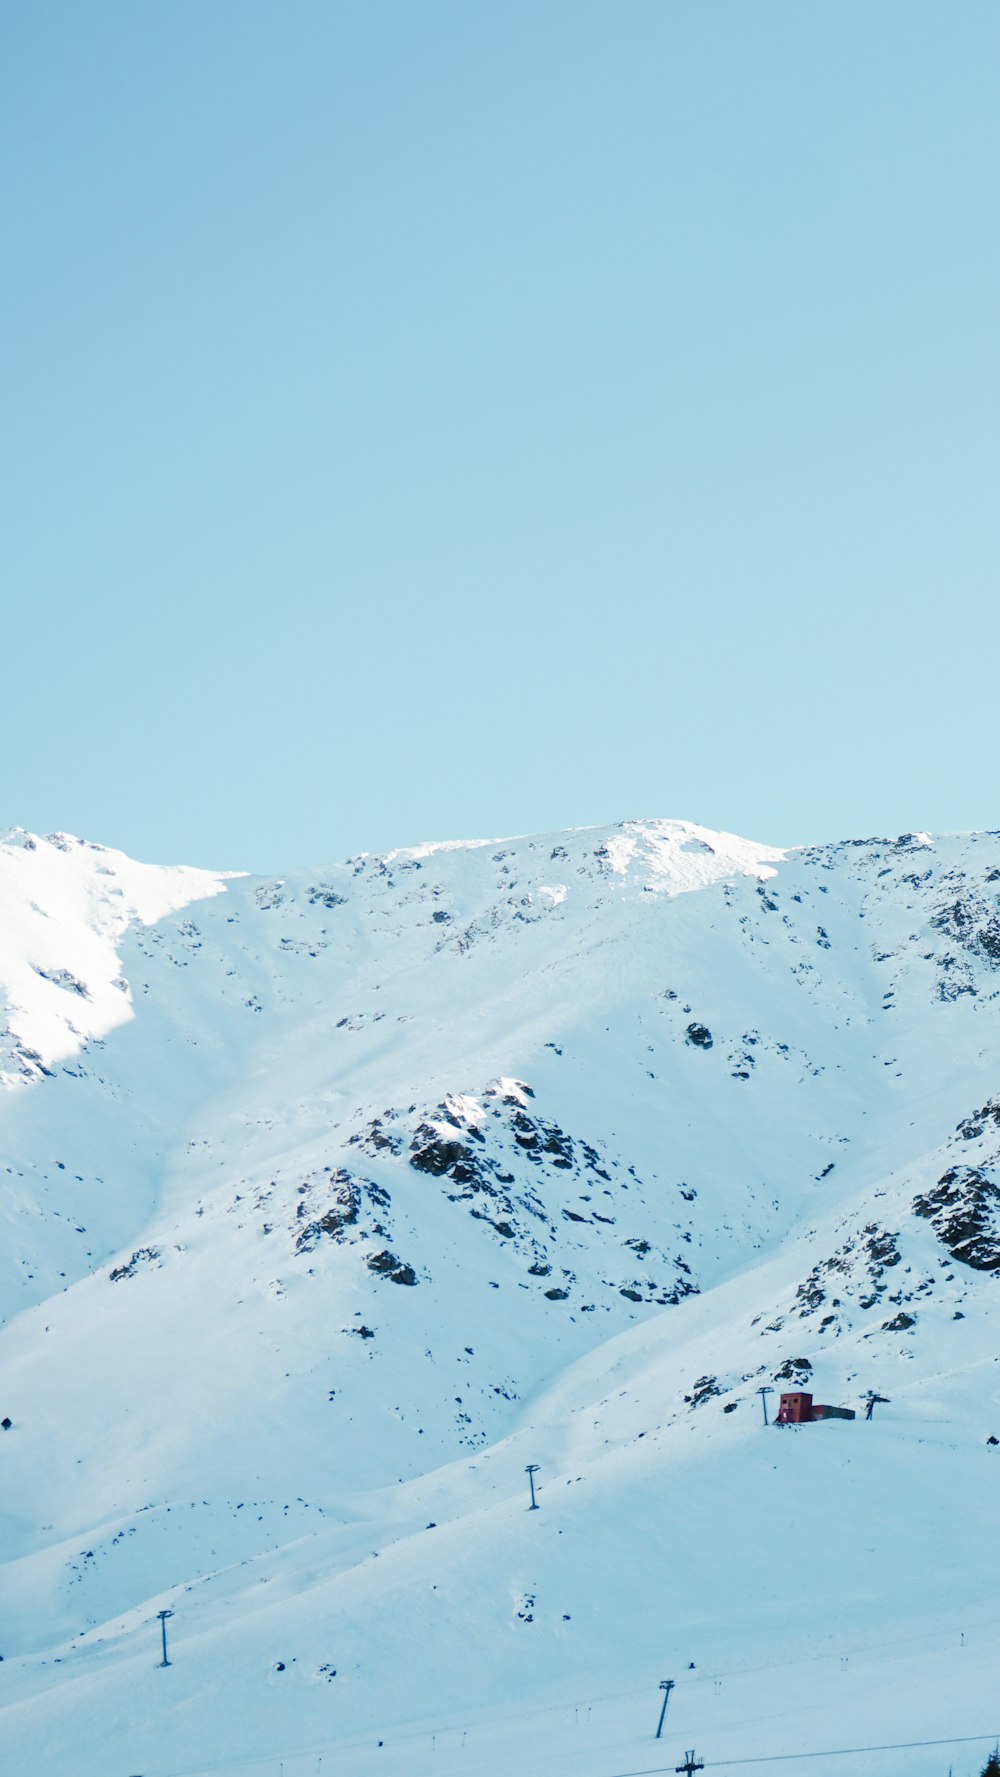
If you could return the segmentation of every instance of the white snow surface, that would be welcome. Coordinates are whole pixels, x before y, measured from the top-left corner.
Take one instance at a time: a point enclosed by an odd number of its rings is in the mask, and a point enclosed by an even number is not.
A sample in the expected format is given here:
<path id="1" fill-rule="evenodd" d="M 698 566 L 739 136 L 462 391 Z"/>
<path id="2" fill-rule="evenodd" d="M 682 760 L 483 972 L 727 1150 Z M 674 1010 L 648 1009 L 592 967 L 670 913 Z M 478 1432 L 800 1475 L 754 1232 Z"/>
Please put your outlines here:
<path id="1" fill-rule="evenodd" d="M 2 1209 L 0 1439 L 0 1744 L 10 1777 L 330 1777 L 599 1776 L 675 1769 L 692 1746 L 708 1770 L 744 1768 L 974 1777 L 1000 1731 L 1000 1612 L 994 1576 L 1000 1409 L 1000 835 L 907 835 L 784 852 L 679 821 L 635 821 L 541 837 L 421 846 L 274 879 L 148 867 L 64 835 L 0 839 Z M 765 1430 L 759 1390 L 799 1387 L 859 1417 Z M 662 1740 L 653 1738 L 666 1678 L 674 1679 Z M 159 1665 L 161 1612 L 168 1609 L 170 1666 Z M 527 1463 L 537 1463 L 538 1511 L 528 1511 Z M 867 1391 L 887 1397 L 863 1420 Z"/>
<path id="2" fill-rule="evenodd" d="M 131 1016 L 131 986 L 122 973 L 117 944 L 133 921 L 150 924 L 224 888 L 224 876 L 186 867 L 167 868 L 138 864 L 121 853 L 58 832 L 42 839 L 17 828 L 0 836 L 0 986 L 3 1027 L 0 1031 L 0 1088 L 45 1073 L 46 1067 L 77 1052 L 86 1041 L 102 1038 Z"/>

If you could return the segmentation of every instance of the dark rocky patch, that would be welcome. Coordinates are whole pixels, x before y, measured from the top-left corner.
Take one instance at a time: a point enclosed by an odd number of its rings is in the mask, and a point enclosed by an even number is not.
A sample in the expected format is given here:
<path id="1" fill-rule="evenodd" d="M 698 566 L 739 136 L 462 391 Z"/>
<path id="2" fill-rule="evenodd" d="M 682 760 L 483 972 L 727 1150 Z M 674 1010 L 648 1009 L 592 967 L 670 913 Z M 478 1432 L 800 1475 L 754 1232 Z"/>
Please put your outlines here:
<path id="1" fill-rule="evenodd" d="M 685 1403 L 693 1407 L 699 1406 L 712 1398 L 720 1396 L 723 1391 L 716 1377 L 708 1375 L 698 1379 L 693 1386 L 691 1393 L 684 1396 Z"/>
<path id="2" fill-rule="evenodd" d="M 817 1265 L 802 1284 L 797 1287 L 796 1300 L 800 1305 L 800 1312 L 804 1315 L 824 1304 L 826 1300 L 826 1293 L 821 1280 L 825 1266 Z"/>
<path id="3" fill-rule="evenodd" d="M 386 1131 L 384 1117 L 374 1117 L 363 1130 L 349 1138 L 348 1145 L 359 1147 L 362 1151 L 375 1155 L 382 1151 L 387 1151 L 398 1156 L 404 1149 L 404 1139 L 399 1133 Z M 387 1118 L 391 1113 L 385 1113 Z"/>
<path id="4" fill-rule="evenodd" d="M 359 1187 L 346 1172 L 339 1170 L 330 1177 L 334 1186 L 333 1199 L 329 1208 L 324 1214 L 306 1224 L 301 1230 L 295 1242 L 295 1251 L 299 1253 L 310 1251 L 324 1236 L 342 1241 L 348 1228 L 357 1224 L 361 1205 L 361 1193 Z M 304 1217 L 305 1203 L 300 1203 L 296 1214 L 300 1219 Z"/>
<path id="5" fill-rule="evenodd" d="M 310 905 L 321 905 L 329 909 L 347 904 L 347 898 L 336 892 L 333 888 L 326 884 L 320 883 L 306 890 L 306 899 Z"/>
<path id="6" fill-rule="evenodd" d="M 994 1099 L 988 1101 L 983 1107 L 958 1124 L 956 1132 L 961 1138 L 967 1140 L 977 1138 L 985 1132 L 990 1123 L 1000 1130 L 1000 1100 Z"/>
<path id="7" fill-rule="evenodd" d="M 368 1255 L 366 1262 L 368 1269 L 377 1275 L 382 1276 L 395 1283 L 408 1286 L 415 1286 L 418 1280 L 414 1268 L 386 1249 Z"/>
<path id="8" fill-rule="evenodd" d="M 901 1255 L 898 1248 L 897 1236 L 873 1223 L 866 1225 L 863 1231 L 865 1250 L 872 1265 L 882 1270 L 893 1267 L 901 1262 Z"/>
<path id="9" fill-rule="evenodd" d="M 254 896 L 257 907 L 262 910 L 272 910 L 282 905 L 285 897 L 283 893 L 284 883 L 279 881 L 268 884 L 262 884 L 255 889 Z"/>
<path id="10" fill-rule="evenodd" d="M 86 1001 L 90 1001 L 91 995 L 87 985 L 65 968 L 47 970 L 36 966 L 34 971 L 39 977 L 56 986 L 73 993 Z"/>
<path id="11" fill-rule="evenodd" d="M 807 1317 L 828 1304 L 834 1311 L 842 1306 L 839 1294 L 829 1298 L 830 1286 L 846 1292 L 858 1289 L 858 1306 L 865 1311 L 875 1305 L 885 1293 L 884 1272 L 901 1262 L 896 1236 L 871 1222 L 857 1235 L 849 1239 L 826 1259 L 817 1263 L 795 1294 L 800 1316 Z M 836 1314 L 826 1314 L 819 1330 L 826 1330 L 836 1322 Z"/>
<path id="12" fill-rule="evenodd" d="M 418 1128 L 411 1144 L 410 1165 L 416 1170 L 438 1177 L 448 1174 L 460 1182 L 466 1182 L 475 1177 L 477 1164 L 471 1151 L 460 1141 L 443 1137 L 427 1123 L 422 1123 Z"/>
<path id="13" fill-rule="evenodd" d="M 144 1247 L 133 1252 L 130 1259 L 124 1264 L 113 1269 L 109 1275 L 109 1280 L 115 1282 L 134 1277 L 139 1265 L 158 1263 L 160 1256 L 159 1250 L 152 1247 Z"/>
<path id="14" fill-rule="evenodd" d="M 774 1372 L 774 1381 L 779 1382 L 783 1381 L 790 1383 L 795 1387 L 802 1388 L 811 1377 L 812 1367 L 810 1360 L 799 1357 L 786 1359 Z"/>
<path id="15" fill-rule="evenodd" d="M 914 1213 L 930 1221 L 938 1238 L 956 1260 L 978 1270 L 993 1271 L 1000 1269 L 1000 1190 L 981 1169 L 960 1167 L 947 1169 L 933 1189 L 916 1197 L 913 1203 Z"/>
<path id="16" fill-rule="evenodd" d="M 953 1002 L 965 995 L 976 995 L 975 983 L 969 964 L 951 954 L 936 959 L 940 974 L 937 985 L 937 999 L 943 1003 Z"/>

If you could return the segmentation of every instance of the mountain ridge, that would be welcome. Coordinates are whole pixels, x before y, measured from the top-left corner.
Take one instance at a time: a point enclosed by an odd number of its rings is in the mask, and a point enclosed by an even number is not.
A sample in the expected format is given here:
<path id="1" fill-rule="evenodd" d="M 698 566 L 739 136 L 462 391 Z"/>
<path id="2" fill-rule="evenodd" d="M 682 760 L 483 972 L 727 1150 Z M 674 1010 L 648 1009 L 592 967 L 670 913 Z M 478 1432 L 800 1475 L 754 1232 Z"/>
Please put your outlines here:
<path id="1" fill-rule="evenodd" d="M 663 1478 L 723 1500 L 731 1465 L 767 1522 L 759 1387 L 805 1384 L 846 1405 L 884 1388 L 892 1473 L 932 1452 L 922 1512 L 948 1489 L 998 1417 L 994 1283 L 1000 1263 L 1000 1117 L 994 1043 L 1000 1008 L 1000 835 L 915 835 L 781 851 L 682 822 L 644 821 L 516 840 L 442 843 L 273 878 L 160 871 L 63 837 L 0 842 L 7 1073 L 3 1115 L 6 1231 L 0 1286 L 11 1436 L 4 1441 L 8 1584 L 16 1630 L 0 1670 L 0 1699 L 26 1758 L 62 1757 L 91 1713 L 68 1676 L 74 1656 L 122 1716 L 113 1736 L 123 1763 L 157 1765 L 158 1734 L 183 1719 L 187 1762 L 321 1743 L 330 1660 L 311 1659 L 309 1685 L 235 1706 L 196 1683 L 178 1717 L 142 1679 L 143 1715 L 129 1719 L 139 1625 L 163 1598 L 208 1646 L 238 1598 L 258 1674 L 273 1632 L 251 1593 L 259 1573 L 285 1593 L 289 1633 L 312 1645 L 317 1586 L 337 1621 L 369 1624 L 336 1731 L 365 1772 L 380 1710 L 400 1734 L 428 1694 L 453 1714 L 459 1697 L 429 1675 L 431 1655 L 455 1669 L 483 1720 L 501 1695 L 540 1694 L 508 1637 L 541 1627 L 543 1593 L 564 1587 L 580 1601 L 544 1628 L 541 1691 L 562 1696 L 573 1669 L 637 1668 L 631 1617 L 608 1602 L 610 1552 L 588 1583 L 559 1559 L 545 1584 L 514 1553 L 525 1461 L 542 1458 L 544 1485 L 630 1499 L 645 1536 Z M 407 1523 L 415 1574 L 427 1572 L 421 1513 L 440 1533 L 458 1622 L 485 1585 L 477 1563 L 480 1489 L 492 1499 L 481 1651 L 505 1677 L 496 1695 L 468 1663 L 478 1640 L 439 1620 L 407 1683 L 391 1676 L 389 1609 L 412 1610 L 412 1574 L 384 1593 L 350 1526 Z M 842 1552 L 854 1526 L 876 1522 L 853 1488 L 861 1447 L 820 1426 L 781 1442 L 782 1498 L 804 1521 L 829 1513 L 831 1597 L 850 1619 Z M 736 1550 L 737 1490 L 691 1633 L 721 1658 L 745 1662 L 754 1624 L 742 1608 L 719 1610 L 726 1560 L 768 1595 L 766 1649 L 809 1638 L 801 1598 Z M 973 1617 L 986 1603 L 964 1528 L 939 1531 Z M 825 1489 L 812 1439 L 827 1440 L 850 1514 Z M 485 1734 L 476 1768 L 501 1770 L 511 1745 Z M 944 1612 L 945 1562 L 929 1578 L 925 1614 Z M 903 1611 L 897 1571 L 884 1567 L 889 1623 Z M 975 1463 L 974 1516 L 987 1510 L 988 1475 Z M 812 1501 L 794 1483 L 800 1440 Z M 624 1759 L 641 1750 L 609 1717 Z M 898 1563 L 904 1526 L 883 1529 Z"/>

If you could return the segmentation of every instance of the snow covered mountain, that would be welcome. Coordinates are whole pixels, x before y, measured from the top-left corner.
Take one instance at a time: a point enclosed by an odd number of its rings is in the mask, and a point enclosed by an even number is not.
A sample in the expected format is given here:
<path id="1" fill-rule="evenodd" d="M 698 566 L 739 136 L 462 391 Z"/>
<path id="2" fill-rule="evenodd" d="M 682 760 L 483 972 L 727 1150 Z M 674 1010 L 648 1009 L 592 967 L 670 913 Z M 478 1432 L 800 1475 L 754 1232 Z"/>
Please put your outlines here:
<path id="1" fill-rule="evenodd" d="M 613 1776 L 672 1768 L 692 1745 L 709 1767 L 781 1755 L 788 1774 L 846 1767 L 813 1754 L 869 1747 L 855 1767 L 878 1774 L 978 1772 L 999 1728 L 1000 1607 L 994 1600 L 1000 1419 L 1000 834 L 908 835 L 784 853 L 682 822 L 643 821 L 540 838 L 430 845 L 271 880 L 145 866 L 63 835 L 8 834 L 0 844 L 0 1116 L 2 1124 L 0 1535 L 0 1733 L 11 1773 L 180 1777 L 202 1773 Z M 763 1386 L 858 1409 L 870 1390 L 888 1398 L 873 1418 L 764 1431 Z M 653 1741 L 665 1678 L 674 1678 L 662 1741 Z M 539 1511 L 528 1512 L 526 1463 L 538 1463 Z M 172 1665 L 158 1667 L 165 1608 Z"/>

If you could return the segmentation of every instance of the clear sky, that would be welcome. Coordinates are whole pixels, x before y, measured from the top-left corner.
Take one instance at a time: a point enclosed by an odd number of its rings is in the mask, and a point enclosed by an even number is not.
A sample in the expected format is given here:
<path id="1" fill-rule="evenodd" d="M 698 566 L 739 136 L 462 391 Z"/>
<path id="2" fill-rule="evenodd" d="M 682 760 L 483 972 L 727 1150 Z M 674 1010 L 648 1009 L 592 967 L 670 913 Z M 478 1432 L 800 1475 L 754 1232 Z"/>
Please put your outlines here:
<path id="1" fill-rule="evenodd" d="M 496 835 L 648 815 L 682 816 L 778 843 L 922 827 L 1000 826 L 996 691 L 1000 636 L 1000 6 L 990 0 L 195 0 L 6 0 L 0 9 L 0 434 L 0 651 L 5 736 L 0 824 L 69 829 L 151 859 L 271 870 L 434 837 Z"/>

